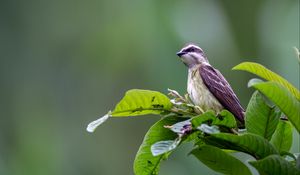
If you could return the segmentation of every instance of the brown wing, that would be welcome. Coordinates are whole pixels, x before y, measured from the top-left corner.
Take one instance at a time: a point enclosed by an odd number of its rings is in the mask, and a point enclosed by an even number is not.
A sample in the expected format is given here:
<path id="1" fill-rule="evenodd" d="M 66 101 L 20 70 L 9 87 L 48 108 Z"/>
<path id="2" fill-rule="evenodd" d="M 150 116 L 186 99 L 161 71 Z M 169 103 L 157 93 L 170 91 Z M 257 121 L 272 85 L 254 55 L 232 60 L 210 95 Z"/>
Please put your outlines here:
<path id="1" fill-rule="evenodd" d="M 230 85 L 229 84 L 220 72 L 209 65 L 201 65 L 199 69 L 200 75 L 202 78 L 204 83 L 207 87 L 209 90 L 224 107 L 226 109 L 235 115 L 236 118 L 243 124 L 244 124 L 244 110 L 242 106 L 240 104 L 239 100 L 233 91 Z"/>

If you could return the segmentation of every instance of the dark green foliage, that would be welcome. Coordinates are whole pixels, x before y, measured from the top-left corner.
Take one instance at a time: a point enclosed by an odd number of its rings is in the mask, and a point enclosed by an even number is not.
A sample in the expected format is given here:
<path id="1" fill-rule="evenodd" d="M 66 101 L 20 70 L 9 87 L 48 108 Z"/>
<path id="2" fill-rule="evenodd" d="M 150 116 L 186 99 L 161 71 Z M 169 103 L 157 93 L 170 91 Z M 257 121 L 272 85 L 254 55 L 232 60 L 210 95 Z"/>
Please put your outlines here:
<path id="1" fill-rule="evenodd" d="M 207 137 L 206 139 L 208 144 L 214 143 L 217 142 L 217 143 L 222 145 L 222 148 L 233 150 L 235 150 L 247 153 L 253 156 L 258 159 L 260 159 L 272 154 L 279 154 L 279 153 L 272 144 L 270 144 L 267 140 L 262 137 L 258 135 L 248 133 L 241 135 L 237 135 L 226 133 L 221 133 L 219 134 L 211 134 L 213 135 Z"/>
<path id="2" fill-rule="evenodd" d="M 247 166 L 241 162 L 241 161 L 220 149 L 216 147 L 208 145 L 203 145 L 196 148 L 190 153 L 193 155 L 203 163 L 212 169 L 218 172 L 230 175 L 251 175 L 251 173 Z"/>
<path id="3" fill-rule="evenodd" d="M 298 175 L 300 174 L 300 170 L 298 169 L 292 164 L 283 158 L 278 155 L 271 155 L 261 160 L 248 162 L 257 169 L 261 174 L 274 175 Z"/>
<path id="4" fill-rule="evenodd" d="M 276 111 L 274 107 L 270 107 L 266 102 L 263 96 L 257 91 L 252 95 L 246 111 L 246 117 L 245 124 L 248 132 L 251 133 L 259 135 L 267 139 L 268 140 L 270 140 L 272 135 L 274 132 L 278 123 L 280 115 L 280 112 L 276 112 Z"/>
<path id="5" fill-rule="evenodd" d="M 292 143 L 292 125 L 289 123 L 291 122 L 281 120 L 278 125 L 276 130 L 272 137 L 271 141 L 270 141 L 275 147 L 275 148 L 281 152 L 287 152 L 290 150 Z"/>
<path id="6" fill-rule="evenodd" d="M 270 70 L 263 66 L 257 63 L 249 62 L 244 62 L 234 67 L 233 70 L 241 70 L 249 72 L 254 74 L 260 77 L 269 81 L 273 81 L 278 83 L 285 87 L 299 100 L 300 100 L 300 94 L 299 90 L 286 80 L 284 78 Z"/>
<path id="7" fill-rule="evenodd" d="M 300 112 L 299 114 L 300 108 L 300 103 L 293 94 L 289 92 L 287 88 L 276 82 L 271 81 L 269 82 L 255 83 L 251 85 L 253 87 L 269 98 L 273 103 L 277 105 L 280 109 L 288 118 L 297 130 L 299 134 L 300 131 Z"/>
<path id="8" fill-rule="evenodd" d="M 91 128 L 87 128 L 91 131 L 110 117 L 122 117 L 155 114 L 163 116 L 168 115 L 157 122 L 149 129 L 136 155 L 134 163 L 134 173 L 137 175 L 154 175 L 158 174 L 161 161 L 167 158 L 169 154 L 181 144 L 188 142 L 194 142 L 194 147 L 191 153 L 199 160 L 213 170 L 225 174 L 247 175 L 251 173 L 245 163 L 232 156 L 229 152 L 243 152 L 254 157 L 254 161 L 249 162 L 252 166 L 256 168 L 260 174 L 267 174 L 274 175 L 278 174 L 293 175 L 300 174 L 300 157 L 296 158 L 293 153 L 289 152 L 293 141 L 292 134 L 293 127 L 300 131 L 300 112 L 299 91 L 287 81 L 275 73 L 256 63 L 243 63 L 233 68 L 237 70 L 244 70 L 255 74 L 267 80 L 266 82 L 258 79 L 252 79 L 247 85 L 256 89 L 250 100 L 246 112 L 245 127 L 244 131 L 238 130 L 235 117 L 228 111 L 224 110 L 217 114 L 212 111 L 201 112 L 200 107 L 193 105 L 187 96 L 182 96 L 177 92 L 169 89 L 170 93 L 174 98 L 170 100 L 169 98 L 159 92 L 146 90 L 130 90 L 114 109 L 102 118 L 91 123 Z M 285 156 L 294 159 L 292 160 L 284 159 Z"/>
<path id="9" fill-rule="evenodd" d="M 165 154 L 157 156 L 153 156 L 151 152 L 151 146 L 155 143 L 159 141 L 168 140 L 173 140 L 175 139 L 177 135 L 171 131 L 163 127 L 166 125 L 174 124 L 183 120 L 183 119 L 178 117 L 174 115 L 172 115 L 162 119 L 154 124 L 145 135 L 143 142 L 138 151 L 135 158 L 134 165 L 134 170 L 135 174 L 142 175 L 151 175 L 158 174 L 160 163 L 163 159 L 167 158 L 168 154 Z"/>

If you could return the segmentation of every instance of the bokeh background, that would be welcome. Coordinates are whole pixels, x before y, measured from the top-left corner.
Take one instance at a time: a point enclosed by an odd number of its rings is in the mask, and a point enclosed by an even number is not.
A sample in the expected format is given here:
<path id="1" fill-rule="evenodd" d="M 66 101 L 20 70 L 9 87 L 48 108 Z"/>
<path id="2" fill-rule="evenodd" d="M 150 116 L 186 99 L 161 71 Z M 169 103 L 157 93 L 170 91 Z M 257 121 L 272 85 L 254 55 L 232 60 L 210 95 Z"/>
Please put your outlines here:
<path id="1" fill-rule="evenodd" d="M 96 119 L 114 107 L 128 89 L 136 88 L 156 90 L 167 94 L 167 88 L 177 89 L 180 93 L 186 93 L 186 84 L 187 70 L 175 54 L 186 42 L 198 43 L 206 52 L 212 65 L 219 69 L 232 85 L 245 107 L 254 89 L 247 88 L 247 82 L 253 76 L 245 72 L 231 71 L 232 67 L 243 61 L 256 61 L 282 75 L 299 89 L 299 66 L 292 46 L 299 46 L 299 0 L 284 1 L 274 0 L 221 0 L 190 0 L 186 1 L 178 0 L 121 0 L 117 1 L 103 0 L 72 1 L 68 0 L 40 1 L 34 0 L 5 0 L 0 2 L 0 81 L 0 174 L 7 175 L 120 175 L 133 174 L 132 164 L 137 150 L 147 130 L 159 117 L 151 116 L 111 119 L 97 129 L 92 135 L 85 130 L 88 123 Z M 199 174 L 215 174 L 191 156 L 187 156 L 189 145 L 179 148 L 167 161 L 162 163 L 161 174 L 166 175 Z M 295 134 L 295 140 L 291 149 L 295 152 L 299 152 L 299 135 Z"/>

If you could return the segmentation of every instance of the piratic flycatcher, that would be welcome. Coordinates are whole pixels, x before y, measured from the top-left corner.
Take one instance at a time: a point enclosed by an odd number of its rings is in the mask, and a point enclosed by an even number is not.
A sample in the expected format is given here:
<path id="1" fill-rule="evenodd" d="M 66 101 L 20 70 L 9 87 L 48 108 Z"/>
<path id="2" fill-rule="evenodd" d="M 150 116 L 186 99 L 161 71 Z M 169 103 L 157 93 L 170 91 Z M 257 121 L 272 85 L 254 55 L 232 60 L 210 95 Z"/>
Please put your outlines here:
<path id="1" fill-rule="evenodd" d="M 231 87 L 222 74 L 216 69 L 210 65 L 208 60 L 206 56 L 201 48 L 193 44 L 189 44 L 180 50 L 177 54 L 181 59 L 184 64 L 188 67 L 188 76 L 187 89 L 189 96 L 193 103 L 201 108 L 205 111 L 211 109 L 218 113 L 223 109 L 227 109 L 229 111 L 240 121 L 243 126 L 244 122 L 244 109 L 240 104 L 239 100 L 235 94 Z"/>

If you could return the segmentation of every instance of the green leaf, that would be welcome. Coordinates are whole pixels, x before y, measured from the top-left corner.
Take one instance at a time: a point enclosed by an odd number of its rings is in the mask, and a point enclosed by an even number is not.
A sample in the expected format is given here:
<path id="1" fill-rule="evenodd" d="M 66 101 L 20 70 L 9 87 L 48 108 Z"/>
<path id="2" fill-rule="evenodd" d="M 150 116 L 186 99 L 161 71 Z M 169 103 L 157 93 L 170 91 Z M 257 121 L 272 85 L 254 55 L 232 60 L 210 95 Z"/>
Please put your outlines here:
<path id="1" fill-rule="evenodd" d="M 226 110 L 222 110 L 217 117 L 213 111 L 208 111 L 203 114 L 199 115 L 200 116 L 193 117 L 191 121 L 193 128 L 196 128 L 200 126 L 201 124 L 206 123 L 213 125 L 222 126 L 230 128 L 235 128 L 237 125 L 235 118 L 230 112 Z"/>
<path id="2" fill-rule="evenodd" d="M 203 145 L 198 148 L 194 149 L 191 153 L 193 155 L 203 163 L 207 166 L 213 170 L 224 174 L 233 175 L 251 175 L 251 173 L 247 166 L 241 162 L 241 161 L 227 153 L 216 147 L 208 145 Z"/>
<path id="3" fill-rule="evenodd" d="M 190 133 L 189 134 L 184 136 L 182 139 L 181 145 L 183 143 L 189 142 L 198 143 L 196 142 L 201 142 L 203 143 L 202 139 L 198 136 L 201 135 L 201 131 L 194 131 Z"/>
<path id="4" fill-rule="evenodd" d="M 87 127 L 87 131 L 90 132 L 94 132 L 95 129 L 100 125 L 106 121 L 110 117 L 115 117 L 134 116 L 150 114 L 160 114 L 164 113 L 169 112 L 172 107 L 172 104 L 167 96 L 164 95 L 159 92 L 147 90 L 133 89 L 128 91 L 127 91 L 125 95 L 121 101 L 117 104 L 114 110 L 109 112 L 104 116 L 90 123 Z"/>
<path id="5" fill-rule="evenodd" d="M 230 128 L 236 128 L 237 126 L 236 120 L 233 114 L 228 111 L 229 110 L 222 110 L 217 117 L 216 120 L 214 120 L 212 124 L 215 125 L 222 126 Z"/>
<path id="6" fill-rule="evenodd" d="M 194 129 L 195 129 L 203 123 L 211 123 L 216 119 L 215 115 L 213 111 L 208 111 L 198 116 L 192 118 L 191 122 Z"/>
<path id="7" fill-rule="evenodd" d="M 286 115 L 293 125 L 294 125 L 298 132 L 300 132 L 300 112 L 299 114 L 300 108 L 300 101 L 297 100 L 285 87 L 281 85 L 276 82 L 272 82 L 255 83 L 251 86 L 258 90 L 267 97 L 275 104 L 279 107 L 282 112 Z"/>
<path id="8" fill-rule="evenodd" d="M 274 132 L 279 121 L 280 113 L 275 111 L 275 108 L 272 108 L 268 106 L 263 96 L 257 91 L 255 92 L 254 92 L 251 98 L 246 111 L 245 124 L 247 131 L 250 133 L 256 134 L 261 136 L 267 139 L 268 140 L 270 140 L 272 135 Z"/>
<path id="9" fill-rule="evenodd" d="M 167 157 L 169 153 L 167 153 L 157 156 L 153 156 L 151 152 L 151 146 L 157 142 L 159 141 L 168 140 L 174 140 L 177 136 L 177 134 L 168 129 L 164 128 L 165 125 L 172 125 L 185 119 L 175 116 L 177 115 L 172 115 L 167 117 L 163 118 L 154 124 L 148 131 L 144 138 L 143 142 L 140 147 L 136 155 L 134 162 L 134 173 L 137 175 L 154 175 L 158 174 L 160 164 L 163 159 L 167 158 Z"/>
<path id="10" fill-rule="evenodd" d="M 255 161 L 249 161 L 249 163 L 257 169 L 260 173 L 260 174 L 277 175 L 298 175 L 300 174 L 300 170 L 296 169 L 295 166 L 278 155 L 271 155 L 261 160 Z"/>
<path id="11" fill-rule="evenodd" d="M 260 77 L 270 81 L 274 81 L 280 84 L 285 87 L 299 100 L 300 100 L 300 93 L 298 89 L 296 88 L 286 80 L 284 78 L 268 69 L 265 67 L 257 63 L 251 62 L 244 62 L 234 67 L 233 70 L 243 70 L 254 74 Z"/>
<path id="12" fill-rule="evenodd" d="M 258 159 L 264 158 L 265 157 L 271 154 L 278 154 L 278 152 L 273 145 L 268 142 L 267 140 L 262 137 L 258 135 L 247 133 L 248 134 L 239 135 L 235 135 L 227 133 L 221 133 L 217 134 L 213 134 L 205 138 L 204 138 L 206 143 L 212 145 L 216 146 L 223 149 L 229 149 L 244 152 L 249 154 L 253 156 Z"/>
<path id="13" fill-rule="evenodd" d="M 125 95 L 121 101 L 117 104 L 115 108 L 112 112 L 111 114 L 113 117 L 134 116 L 150 114 L 160 114 L 164 112 L 168 111 L 171 109 L 172 105 L 168 97 L 163 94 L 159 92 L 147 90 L 133 89 L 128 91 L 127 91 Z"/>
<path id="14" fill-rule="evenodd" d="M 276 130 L 270 142 L 271 143 L 276 147 L 279 152 L 288 152 L 290 149 L 292 144 L 293 134 L 292 127 L 290 123 L 291 122 L 281 120 L 278 125 Z"/>

